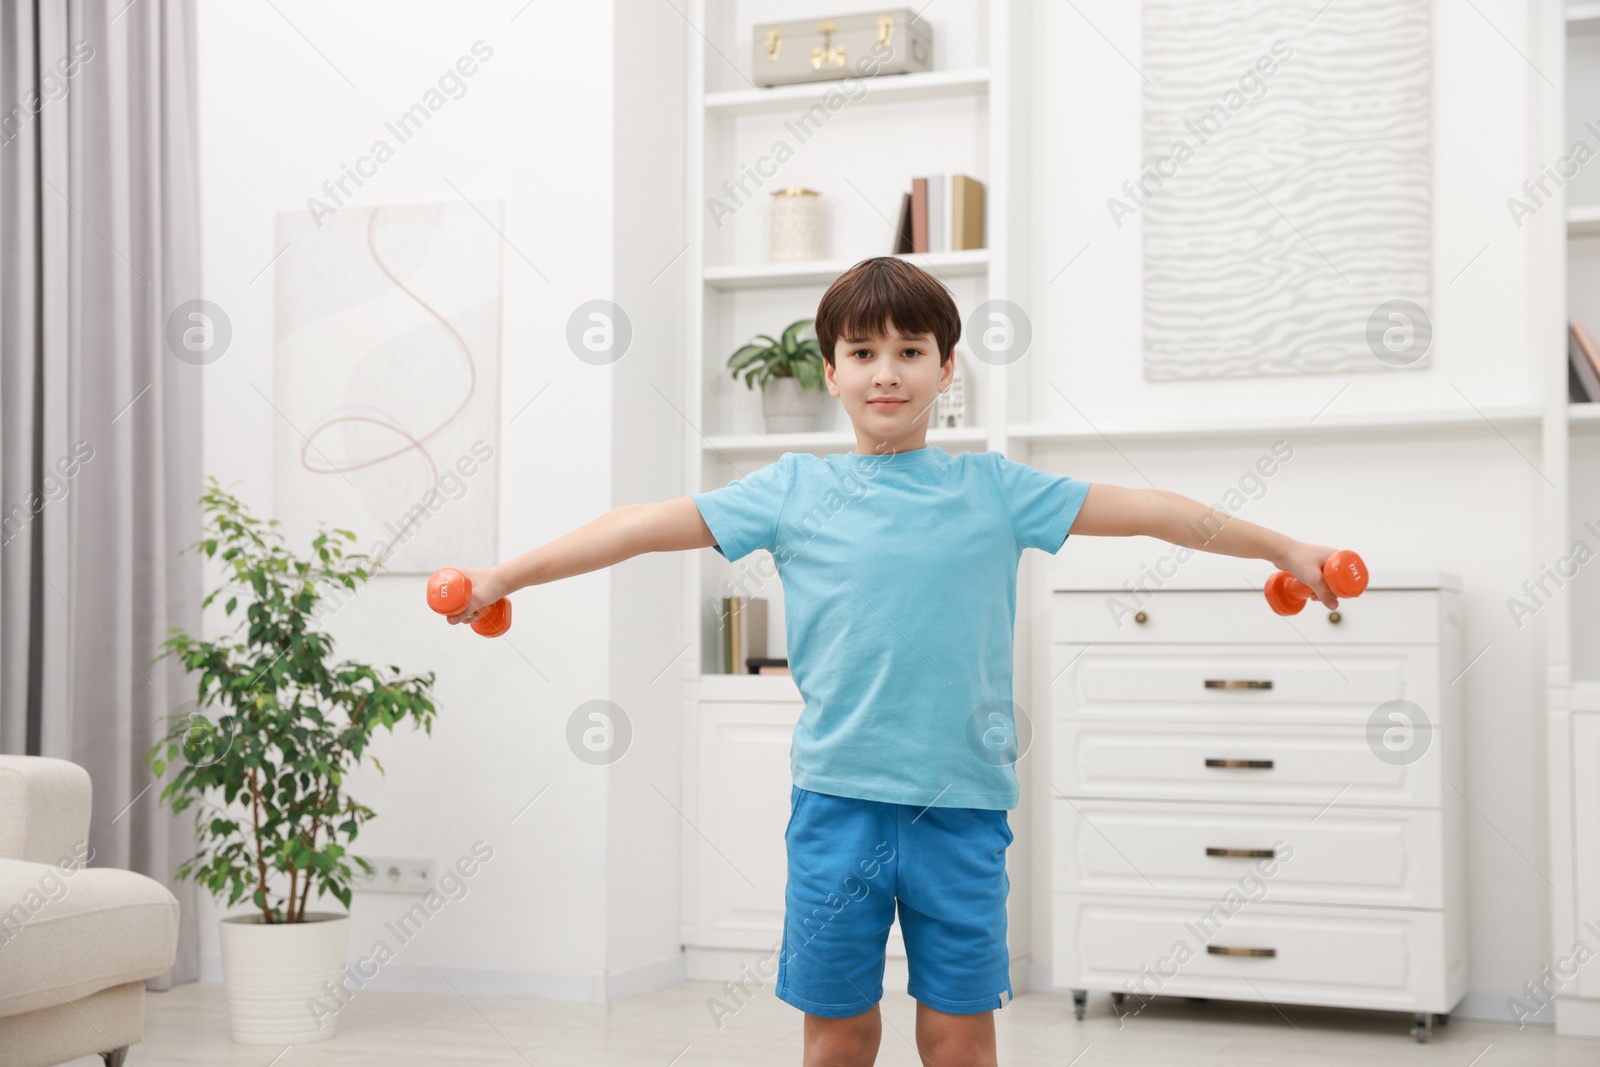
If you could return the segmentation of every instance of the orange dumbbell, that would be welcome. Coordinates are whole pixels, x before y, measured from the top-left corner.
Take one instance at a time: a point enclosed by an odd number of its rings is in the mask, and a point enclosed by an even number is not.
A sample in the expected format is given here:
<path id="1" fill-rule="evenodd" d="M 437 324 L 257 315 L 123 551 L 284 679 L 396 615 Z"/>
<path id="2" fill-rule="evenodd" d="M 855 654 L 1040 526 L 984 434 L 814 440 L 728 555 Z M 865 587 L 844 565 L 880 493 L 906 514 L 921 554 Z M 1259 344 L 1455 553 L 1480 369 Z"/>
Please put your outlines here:
<path id="1" fill-rule="evenodd" d="M 433 610 L 444 615 L 457 614 L 467 607 L 471 599 L 471 583 L 465 574 L 454 568 L 441 568 L 430 577 L 427 588 L 427 602 Z M 474 631 L 486 637 L 498 637 L 509 630 L 511 623 L 511 604 L 508 598 L 503 597 L 481 610 L 477 619 L 470 625 Z"/>
<path id="2" fill-rule="evenodd" d="M 1358 596 L 1367 587 L 1369 576 L 1366 566 L 1358 554 L 1350 550 L 1341 550 L 1335 552 L 1326 559 L 1321 568 L 1323 577 L 1329 589 L 1336 597 L 1345 598 Z M 1281 615 L 1292 615 L 1300 612 L 1308 600 L 1317 598 L 1312 589 L 1286 571 L 1279 570 L 1267 580 L 1263 590 L 1269 604 L 1275 612 Z"/>

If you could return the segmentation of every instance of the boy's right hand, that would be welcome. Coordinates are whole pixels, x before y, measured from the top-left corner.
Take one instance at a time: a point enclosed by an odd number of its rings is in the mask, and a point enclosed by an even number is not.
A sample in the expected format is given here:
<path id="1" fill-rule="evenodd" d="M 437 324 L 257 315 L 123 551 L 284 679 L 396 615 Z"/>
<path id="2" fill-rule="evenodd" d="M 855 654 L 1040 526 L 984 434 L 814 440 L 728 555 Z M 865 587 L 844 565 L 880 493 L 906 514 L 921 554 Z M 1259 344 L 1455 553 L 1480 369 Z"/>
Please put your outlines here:
<path id="1" fill-rule="evenodd" d="M 1311 589 L 1316 599 L 1329 609 L 1338 608 L 1338 599 L 1330 590 L 1322 573 L 1323 563 L 1338 550 L 1325 546 L 1315 545 L 1295 541 L 1281 557 L 1272 561 L 1278 568 L 1287 572 Z"/>
<path id="2" fill-rule="evenodd" d="M 472 594 L 469 602 L 461 612 L 446 616 L 450 625 L 474 623 L 482 610 L 507 595 L 508 591 L 497 567 L 485 568 L 457 568 L 471 584 Z"/>

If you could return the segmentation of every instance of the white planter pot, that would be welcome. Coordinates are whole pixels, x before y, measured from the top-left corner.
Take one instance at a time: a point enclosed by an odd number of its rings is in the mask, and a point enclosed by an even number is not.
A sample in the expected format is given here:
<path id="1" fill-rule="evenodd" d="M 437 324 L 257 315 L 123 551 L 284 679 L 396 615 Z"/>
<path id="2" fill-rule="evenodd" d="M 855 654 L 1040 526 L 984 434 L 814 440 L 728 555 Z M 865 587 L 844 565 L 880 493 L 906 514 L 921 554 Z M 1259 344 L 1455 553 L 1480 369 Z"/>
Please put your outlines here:
<path id="1" fill-rule="evenodd" d="M 767 433 L 776 433 L 813 431 L 819 428 L 824 390 L 804 390 L 797 378 L 789 377 L 775 377 L 767 380 L 762 389 L 763 414 Z"/>
<path id="2" fill-rule="evenodd" d="M 220 943 L 233 1041 L 244 1044 L 289 1044 L 325 1040 L 334 1035 L 337 1015 L 328 1011 L 313 1013 L 314 1003 L 334 1007 L 323 984 L 331 980 L 337 985 L 343 971 L 349 935 L 349 916 L 342 913 L 307 912 L 305 922 L 290 924 L 263 924 L 260 914 L 231 915 L 220 920 Z"/>

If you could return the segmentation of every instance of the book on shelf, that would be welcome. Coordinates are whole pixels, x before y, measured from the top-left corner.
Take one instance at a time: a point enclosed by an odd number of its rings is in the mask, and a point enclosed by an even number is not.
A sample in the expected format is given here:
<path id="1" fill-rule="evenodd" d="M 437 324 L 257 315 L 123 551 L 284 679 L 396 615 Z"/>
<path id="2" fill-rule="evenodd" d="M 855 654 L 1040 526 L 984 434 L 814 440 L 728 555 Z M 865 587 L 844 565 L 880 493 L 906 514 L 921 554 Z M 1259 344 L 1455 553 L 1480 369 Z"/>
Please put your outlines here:
<path id="1" fill-rule="evenodd" d="M 951 207 L 951 238 L 950 251 L 985 248 L 984 220 L 985 216 L 984 185 L 975 179 L 960 174 L 952 176 L 950 201 Z"/>
<path id="2" fill-rule="evenodd" d="M 787 658 L 748 657 L 746 663 L 749 674 L 770 675 L 790 675 L 790 671 Z"/>
<path id="3" fill-rule="evenodd" d="M 1569 400 L 1573 402 L 1600 402 L 1600 353 L 1585 327 L 1581 323 L 1573 322 L 1569 324 Z"/>
<path id="4" fill-rule="evenodd" d="M 911 195 L 912 207 L 912 216 L 913 252 L 926 253 L 928 249 L 928 179 L 924 177 L 913 178 Z"/>
<path id="5" fill-rule="evenodd" d="M 984 221 L 984 187 L 982 182 L 962 174 L 937 174 L 913 178 L 911 192 L 902 196 L 894 250 L 895 254 L 962 251 L 985 248 Z"/>
<path id="6" fill-rule="evenodd" d="M 763 598 L 733 596 L 722 598 L 721 638 L 723 673 L 740 674 L 739 666 L 750 658 L 765 658 L 767 650 L 767 601 Z"/>
<path id="7" fill-rule="evenodd" d="M 913 251 L 912 215 L 912 195 L 908 192 L 902 194 L 901 204 L 896 231 L 896 239 L 892 250 L 892 254 L 906 254 Z"/>

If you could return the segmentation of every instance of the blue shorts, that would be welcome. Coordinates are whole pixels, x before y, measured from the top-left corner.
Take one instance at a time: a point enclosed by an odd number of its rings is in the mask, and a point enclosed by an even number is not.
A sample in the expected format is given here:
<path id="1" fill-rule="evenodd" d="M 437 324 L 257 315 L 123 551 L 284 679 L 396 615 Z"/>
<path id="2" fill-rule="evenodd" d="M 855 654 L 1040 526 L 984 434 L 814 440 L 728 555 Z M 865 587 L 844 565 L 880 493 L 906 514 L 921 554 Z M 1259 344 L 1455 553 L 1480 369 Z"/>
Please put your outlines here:
<path id="1" fill-rule="evenodd" d="M 1001 1008 L 1011 999 L 1006 904 L 1010 884 L 1004 854 L 1013 838 L 1005 810 L 894 804 L 826 794 L 792 786 L 790 819 L 785 836 L 788 859 L 785 924 L 775 993 L 778 998 L 815 1016 L 842 1018 L 868 1011 L 882 996 L 888 934 L 897 904 L 908 961 L 908 993 L 916 1000 L 946 1014 L 970 1014 Z"/>

